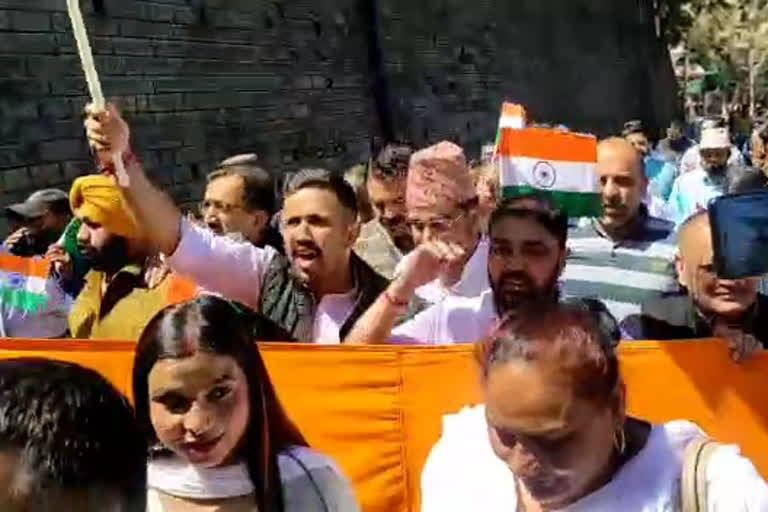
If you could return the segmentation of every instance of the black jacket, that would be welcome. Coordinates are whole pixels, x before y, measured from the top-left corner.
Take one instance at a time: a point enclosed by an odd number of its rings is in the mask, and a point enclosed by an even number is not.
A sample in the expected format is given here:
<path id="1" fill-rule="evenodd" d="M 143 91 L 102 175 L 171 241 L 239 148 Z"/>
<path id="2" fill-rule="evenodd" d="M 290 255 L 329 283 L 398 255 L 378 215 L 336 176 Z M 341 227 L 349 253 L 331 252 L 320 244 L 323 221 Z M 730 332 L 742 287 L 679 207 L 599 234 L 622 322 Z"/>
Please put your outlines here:
<path id="1" fill-rule="evenodd" d="M 629 316 L 622 321 L 620 325 L 624 339 L 643 340 L 674 340 L 691 339 L 712 337 L 712 324 L 699 313 L 688 295 L 672 295 L 644 305 L 642 314 Z M 768 347 L 768 297 L 758 293 L 756 302 L 746 316 L 742 326 L 743 331 L 752 335 L 766 347 Z"/>

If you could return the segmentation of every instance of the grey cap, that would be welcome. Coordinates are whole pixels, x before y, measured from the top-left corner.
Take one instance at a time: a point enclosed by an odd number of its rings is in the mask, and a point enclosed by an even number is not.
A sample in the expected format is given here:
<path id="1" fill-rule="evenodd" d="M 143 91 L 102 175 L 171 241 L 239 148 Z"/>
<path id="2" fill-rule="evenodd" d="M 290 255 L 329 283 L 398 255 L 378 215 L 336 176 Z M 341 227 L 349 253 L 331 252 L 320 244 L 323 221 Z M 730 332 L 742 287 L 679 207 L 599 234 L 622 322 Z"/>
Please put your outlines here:
<path id="1" fill-rule="evenodd" d="M 13 204 L 5 208 L 6 215 L 15 216 L 27 219 L 39 217 L 45 213 L 51 203 L 55 203 L 69 201 L 69 195 L 64 191 L 57 189 L 44 189 L 33 192 L 24 202 Z"/>

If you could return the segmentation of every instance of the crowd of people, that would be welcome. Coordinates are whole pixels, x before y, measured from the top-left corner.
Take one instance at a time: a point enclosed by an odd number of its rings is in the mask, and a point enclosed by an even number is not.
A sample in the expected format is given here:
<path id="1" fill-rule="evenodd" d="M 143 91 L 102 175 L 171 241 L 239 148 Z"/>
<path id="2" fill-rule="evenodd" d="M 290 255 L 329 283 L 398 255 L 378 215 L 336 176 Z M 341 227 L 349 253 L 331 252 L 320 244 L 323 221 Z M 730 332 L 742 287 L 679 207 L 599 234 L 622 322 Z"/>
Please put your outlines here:
<path id="1" fill-rule="evenodd" d="M 44 306 L 24 309 L 0 293 L 0 337 L 137 340 L 133 380 L 134 409 L 98 375 L 63 363 L 21 359 L 0 364 L 0 438 L 12 441 L 0 445 L 0 501 L 12 510 L 59 510 L 51 504 L 72 503 L 66 510 L 174 510 L 355 511 L 358 507 L 349 484 L 331 459 L 311 449 L 281 407 L 253 340 L 337 344 L 476 344 L 487 404 L 461 412 L 431 453 L 423 476 L 424 510 L 671 510 L 687 498 L 681 476 L 692 444 L 708 439 L 697 426 L 683 421 L 658 426 L 626 415 L 626 395 L 615 350 L 620 341 L 722 338 L 736 362 L 768 347 L 768 298 L 760 292 L 764 276 L 725 280 L 716 275 L 708 203 L 714 197 L 768 187 L 765 151 L 768 130 L 756 129 L 750 156 L 734 145 L 724 119 L 704 119 L 697 142 L 684 137 L 682 123 L 674 122 L 656 146 L 641 121 L 627 121 L 620 134 L 598 141 L 596 164 L 603 210 L 598 218 L 572 219 L 544 194 L 504 197 L 493 152 L 471 163 L 460 146 L 446 141 L 424 148 L 392 142 L 346 175 L 320 168 L 305 168 L 287 177 L 278 198 L 273 178 L 254 154 L 235 155 L 211 170 L 199 211 L 183 212 L 147 175 L 131 146 L 130 127 L 112 104 L 101 110 L 88 108 L 84 129 L 99 166 L 93 173 L 76 179 L 70 191 L 40 190 L 5 211 L 16 227 L 4 242 L 2 252 L 21 257 L 45 257 L 51 268 Z M 768 511 L 768 486 L 735 447 L 715 445 L 707 470 L 708 510 Z M 95 495 L 115 508 L 88 508 Z M 115 155 L 122 160 L 126 175 L 116 180 Z M 98 470 L 119 464 L 123 473 Z"/>

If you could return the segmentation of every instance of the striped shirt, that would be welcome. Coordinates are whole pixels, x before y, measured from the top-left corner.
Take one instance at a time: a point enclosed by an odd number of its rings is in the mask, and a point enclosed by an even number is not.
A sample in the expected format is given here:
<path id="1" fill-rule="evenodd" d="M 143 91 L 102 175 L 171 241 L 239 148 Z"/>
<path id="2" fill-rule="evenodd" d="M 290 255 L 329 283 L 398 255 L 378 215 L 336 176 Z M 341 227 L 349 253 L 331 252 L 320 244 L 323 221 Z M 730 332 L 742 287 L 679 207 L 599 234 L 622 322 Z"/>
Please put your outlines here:
<path id="1" fill-rule="evenodd" d="M 604 235 L 596 219 L 570 229 L 569 235 L 569 254 L 562 278 L 562 292 L 567 297 L 600 299 L 619 322 L 629 315 L 641 313 L 641 305 L 678 289 L 674 268 L 675 248 L 673 230 L 674 226 L 671 222 L 649 216 L 643 208 L 641 225 L 631 239 L 614 241 Z"/>

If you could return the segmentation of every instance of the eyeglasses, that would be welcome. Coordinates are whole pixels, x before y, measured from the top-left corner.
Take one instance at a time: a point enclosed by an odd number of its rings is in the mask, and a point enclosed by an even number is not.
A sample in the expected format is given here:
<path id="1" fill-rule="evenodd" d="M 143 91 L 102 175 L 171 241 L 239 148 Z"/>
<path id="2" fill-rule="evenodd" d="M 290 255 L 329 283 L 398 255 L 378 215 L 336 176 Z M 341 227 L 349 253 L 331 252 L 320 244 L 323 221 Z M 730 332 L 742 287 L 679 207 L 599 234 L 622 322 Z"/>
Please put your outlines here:
<path id="1" fill-rule="evenodd" d="M 208 210 L 213 209 L 219 212 L 227 214 L 239 209 L 243 209 L 243 205 L 234 205 L 215 200 L 210 199 L 206 199 L 200 203 L 199 208 L 200 212 L 203 214 L 207 213 Z"/>
<path id="2" fill-rule="evenodd" d="M 409 228 L 417 232 L 422 232 L 428 228 L 433 233 L 442 234 L 446 233 L 452 229 L 456 223 L 464 217 L 466 212 L 463 211 L 452 218 L 447 216 L 438 217 L 425 221 L 408 219 L 406 222 Z"/>

